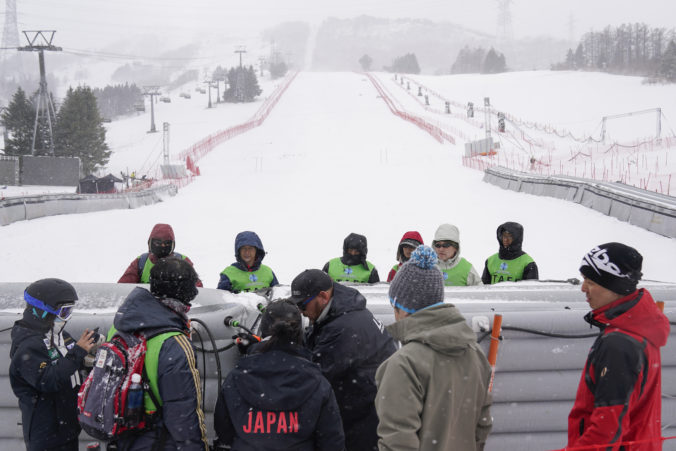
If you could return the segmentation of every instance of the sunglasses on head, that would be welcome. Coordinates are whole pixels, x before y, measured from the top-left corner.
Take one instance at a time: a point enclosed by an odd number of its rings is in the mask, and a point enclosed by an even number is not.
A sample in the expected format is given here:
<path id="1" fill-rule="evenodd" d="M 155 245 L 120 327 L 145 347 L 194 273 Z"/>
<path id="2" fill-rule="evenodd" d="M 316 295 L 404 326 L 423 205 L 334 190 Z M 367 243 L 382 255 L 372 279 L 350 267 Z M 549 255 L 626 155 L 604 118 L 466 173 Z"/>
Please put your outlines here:
<path id="1" fill-rule="evenodd" d="M 434 245 L 435 248 L 448 248 L 452 246 L 453 245 L 449 242 L 436 242 Z"/>
<path id="2" fill-rule="evenodd" d="M 63 320 L 66 321 L 71 317 L 74 307 L 74 303 L 63 304 L 55 308 L 46 304 L 39 300 L 31 296 L 27 293 L 24 293 L 24 298 L 27 303 L 44 311 L 50 313 Z"/>

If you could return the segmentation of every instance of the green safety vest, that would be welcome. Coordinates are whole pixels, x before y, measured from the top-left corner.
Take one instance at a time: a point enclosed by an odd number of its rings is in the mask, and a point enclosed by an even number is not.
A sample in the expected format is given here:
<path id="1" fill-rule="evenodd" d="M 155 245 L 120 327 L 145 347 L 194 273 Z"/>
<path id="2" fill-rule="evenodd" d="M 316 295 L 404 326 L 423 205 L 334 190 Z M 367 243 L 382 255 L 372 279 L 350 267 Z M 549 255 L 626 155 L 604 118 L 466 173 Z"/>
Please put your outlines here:
<path id="1" fill-rule="evenodd" d="M 150 270 L 154 267 L 154 263 L 149 259 L 149 254 L 143 254 L 138 257 L 140 261 L 140 259 L 145 255 L 146 255 L 146 259 L 141 275 L 140 279 L 140 283 L 149 283 L 150 279 Z M 187 257 L 178 253 L 174 252 L 172 255 L 173 257 L 180 256 L 183 260 Z"/>
<path id="2" fill-rule="evenodd" d="M 361 264 L 349 266 L 342 263 L 340 258 L 335 258 L 329 261 L 328 275 L 335 281 L 342 282 L 340 281 L 360 283 L 368 283 L 371 273 L 374 268 L 373 264 L 367 261 L 366 263 L 368 267 L 368 270 Z"/>
<path id="3" fill-rule="evenodd" d="M 452 268 L 448 269 L 441 269 L 444 281 L 444 286 L 466 286 L 468 277 L 472 266 L 466 259 L 461 258 L 457 265 Z"/>
<path id="4" fill-rule="evenodd" d="M 526 266 L 534 261 L 528 254 L 524 254 L 517 258 L 512 260 L 503 260 L 499 258 L 499 254 L 496 253 L 487 259 L 487 268 L 491 278 L 491 284 L 506 281 L 519 281 L 523 279 L 523 273 Z"/>
<path id="5" fill-rule="evenodd" d="M 182 333 L 174 330 L 157 335 L 146 341 L 147 348 L 144 363 L 148 379 L 148 383 L 155 397 L 162 406 L 163 403 L 159 393 L 158 376 L 159 354 L 164 341 L 173 336 L 179 335 Z M 153 402 L 151 396 L 146 392 L 144 392 L 144 405 L 147 413 L 157 412 L 157 408 Z M 110 341 L 117 331 L 115 327 L 111 326 L 108 332 L 106 341 Z"/>
<path id="6" fill-rule="evenodd" d="M 230 280 L 233 290 L 237 292 L 248 292 L 269 287 L 274 280 L 274 276 L 271 268 L 265 265 L 261 264 L 258 270 L 252 271 L 245 271 L 240 269 L 235 266 L 229 266 L 223 270 L 221 274 L 226 275 Z"/>

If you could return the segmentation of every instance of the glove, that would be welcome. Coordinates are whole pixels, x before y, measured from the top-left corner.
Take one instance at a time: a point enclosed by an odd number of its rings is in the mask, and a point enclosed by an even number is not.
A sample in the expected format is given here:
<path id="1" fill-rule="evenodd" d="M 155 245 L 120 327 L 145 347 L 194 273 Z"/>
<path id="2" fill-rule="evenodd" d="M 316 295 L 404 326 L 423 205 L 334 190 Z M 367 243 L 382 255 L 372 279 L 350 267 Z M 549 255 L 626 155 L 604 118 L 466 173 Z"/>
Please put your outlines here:
<path id="1" fill-rule="evenodd" d="M 261 341 L 260 337 L 245 332 L 241 332 L 236 335 L 232 336 L 232 340 L 233 339 L 237 345 L 239 351 L 241 355 L 246 355 L 250 346 Z"/>
<path id="2" fill-rule="evenodd" d="M 105 336 L 97 332 L 93 337 L 95 342 L 93 346 L 85 357 L 84 360 L 84 366 L 88 368 L 92 368 L 95 364 L 97 351 L 101 344 L 105 343 Z"/>

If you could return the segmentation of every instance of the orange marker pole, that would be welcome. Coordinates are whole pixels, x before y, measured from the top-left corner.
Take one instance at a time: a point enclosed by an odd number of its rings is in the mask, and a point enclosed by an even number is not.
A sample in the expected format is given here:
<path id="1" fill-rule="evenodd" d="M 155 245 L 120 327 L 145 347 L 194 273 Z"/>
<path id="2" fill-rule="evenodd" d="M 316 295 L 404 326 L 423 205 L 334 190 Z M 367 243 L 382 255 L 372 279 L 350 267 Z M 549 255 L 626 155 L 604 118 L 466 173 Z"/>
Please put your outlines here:
<path id="1" fill-rule="evenodd" d="M 664 312 L 664 301 L 657 301 L 656 303 L 658 308 L 659 308 L 662 313 Z"/>
<path id="2" fill-rule="evenodd" d="M 491 376 L 488 391 L 492 392 L 498 350 L 500 333 L 501 331 L 502 315 L 498 314 L 494 314 L 494 319 L 493 326 L 491 334 L 491 340 L 489 349 L 488 360 L 491 367 Z"/>

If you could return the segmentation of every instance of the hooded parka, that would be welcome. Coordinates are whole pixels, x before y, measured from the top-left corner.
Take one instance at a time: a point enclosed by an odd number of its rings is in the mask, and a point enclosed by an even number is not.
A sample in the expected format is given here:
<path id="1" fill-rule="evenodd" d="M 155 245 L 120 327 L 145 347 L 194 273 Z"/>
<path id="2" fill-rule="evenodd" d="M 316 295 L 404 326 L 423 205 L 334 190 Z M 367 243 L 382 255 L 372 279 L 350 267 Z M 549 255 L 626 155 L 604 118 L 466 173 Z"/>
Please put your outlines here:
<path id="1" fill-rule="evenodd" d="M 493 255 L 486 260 L 482 276 L 482 282 L 487 285 L 507 281 L 515 282 L 522 280 L 537 280 L 539 277 L 538 268 L 533 258 L 522 250 L 522 246 L 524 230 L 521 224 L 514 222 L 506 222 L 498 227 L 496 232 L 497 240 L 499 244 L 499 252 Z M 508 247 L 504 247 L 502 243 L 502 236 L 503 232 L 509 232 L 513 237 L 513 241 Z"/>
<path id="2" fill-rule="evenodd" d="M 232 451 L 260 451 L 283 450 L 308 451 L 343 451 L 345 444 L 340 414 L 332 388 L 321 372 L 318 366 L 310 361 L 310 352 L 298 346 L 279 344 L 264 352 L 256 352 L 257 347 L 252 348 L 252 352 L 239 360 L 235 367 L 228 375 L 219 393 L 214 414 L 214 425 L 220 443 L 231 446 Z"/>
<path id="3" fill-rule="evenodd" d="M 580 380 L 575 402 L 568 419 L 568 447 L 608 444 L 607 450 L 620 450 L 622 442 L 639 441 L 644 443 L 626 449 L 646 451 L 661 451 L 661 365 L 660 348 L 666 344 L 670 328 L 668 319 L 658 308 L 649 292 L 643 288 L 631 294 L 590 312 L 585 316 L 585 320 L 600 329 L 601 333 L 590 349 Z"/>
<path id="4" fill-rule="evenodd" d="M 149 283 L 149 279 L 150 271 L 159 259 L 154 253 L 148 252 L 140 255 L 132 261 L 118 281 L 118 283 Z M 151 231 L 148 240 L 149 246 L 152 239 L 157 239 L 175 242 L 175 238 L 173 228 L 168 224 L 156 224 Z M 183 259 L 194 266 L 192 261 L 186 256 L 173 251 L 173 246 L 171 256 Z M 198 280 L 195 286 L 202 287 L 202 282 Z"/>
<path id="5" fill-rule="evenodd" d="M 387 329 L 395 339 L 401 341 L 402 347 L 379 367 L 376 376 L 378 391 L 375 403 L 380 421 L 378 428 L 379 451 L 445 450 L 460 450 L 465 451 L 482 450 L 492 426 L 492 418 L 490 412 L 491 399 L 488 389 L 491 372 L 490 365 L 476 341 L 476 336 L 456 307 L 451 304 L 440 304 L 421 310 L 388 326 Z"/>
<path id="6" fill-rule="evenodd" d="M 153 449 L 152 445 L 164 439 L 164 445 L 160 450 L 206 451 L 208 447 L 204 417 L 199 373 L 196 367 L 194 351 L 189 339 L 189 329 L 186 318 L 162 303 L 145 288 L 135 287 L 119 308 L 114 319 L 114 327 L 118 330 L 129 333 L 143 332 L 147 339 L 168 332 L 181 332 L 166 339 L 162 344 L 156 362 L 150 362 L 146 359 L 146 371 L 151 363 L 158 365 L 156 375 L 148 374 L 148 378 L 156 377 L 162 408 L 162 413 L 154 428 L 145 432 L 139 436 L 120 440 L 118 444 L 120 451 L 137 451 Z"/>
<path id="7" fill-rule="evenodd" d="M 219 282 L 217 288 L 235 293 L 253 291 L 278 285 L 279 283 L 274 273 L 269 266 L 261 264 L 266 254 L 259 236 L 255 232 L 245 231 L 238 234 L 235 240 L 235 252 L 236 262 L 227 267 L 221 272 Z M 249 268 L 240 256 L 240 249 L 244 246 L 251 246 L 257 249 L 254 264 Z"/>
<path id="8" fill-rule="evenodd" d="M 452 241 L 458 244 L 457 251 L 453 257 L 447 260 L 439 260 L 438 266 L 443 275 L 445 286 L 464 286 L 481 285 L 482 281 L 477 272 L 472 264 L 461 256 L 461 248 L 458 228 L 450 224 L 442 224 L 435 233 L 433 244 L 438 241 Z"/>
<path id="9" fill-rule="evenodd" d="M 332 259 L 323 266 L 322 271 L 326 272 L 334 281 L 342 282 L 365 283 L 376 283 L 380 281 L 378 271 L 372 263 L 366 260 L 368 251 L 366 236 L 354 233 L 350 233 L 344 240 L 342 257 Z M 359 255 L 352 255 L 348 253 L 348 249 L 354 249 L 359 251 Z"/>
<path id="10" fill-rule="evenodd" d="M 391 282 L 396 274 L 400 266 L 408 260 L 404 257 L 403 248 L 405 245 L 409 246 L 416 247 L 424 243 L 422 237 L 419 232 L 415 231 L 407 231 L 402 237 L 399 243 L 397 248 L 396 259 L 398 263 L 393 266 L 389 273 L 387 278 L 387 282 Z"/>

